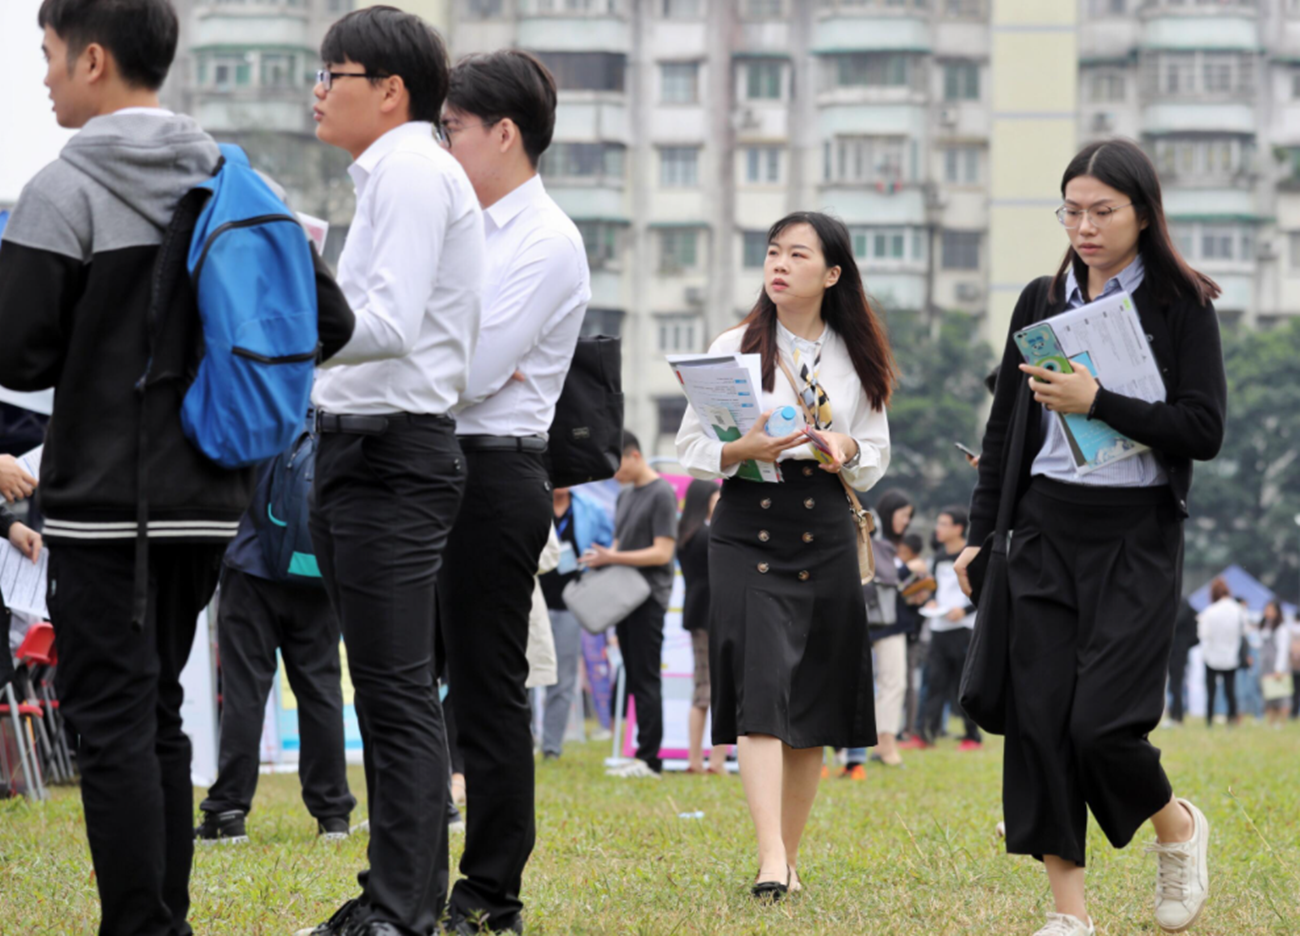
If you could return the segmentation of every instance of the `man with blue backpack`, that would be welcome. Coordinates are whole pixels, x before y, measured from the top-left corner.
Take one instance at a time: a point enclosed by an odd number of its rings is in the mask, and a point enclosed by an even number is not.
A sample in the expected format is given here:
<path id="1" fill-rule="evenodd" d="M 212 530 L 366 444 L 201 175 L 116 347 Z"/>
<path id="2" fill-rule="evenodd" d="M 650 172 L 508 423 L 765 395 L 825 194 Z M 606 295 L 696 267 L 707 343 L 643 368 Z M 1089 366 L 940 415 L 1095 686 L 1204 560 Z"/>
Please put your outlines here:
<path id="1" fill-rule="evenodd" d="M 261 737 L 267 698 L 277 673 L 277 649 L 295 699 L 300 738 L 299 774 L 304 802 L 316 822 L 319 837 L 329 840 L 348 838 L 354 799 L 348 788 L 344 744 L 339 626 L 322 583 L 310 536 L 307 507 L 315 467 L 316 437 L 306 426 L 290 447 L 261 468 L 253 501 L 225 555 L 220 591 L 217 632 L 222 692 L 218 777 L 200 807 L 204 817 L 194 834 L 199 844 L 248 842 L 246 822 L 258 781 Z"/>
<path id="2" fill-rule="evenodd" d="M 234 150 L 224 152 L 193 120 L 161 109 L 157 95 L 175 55 L 179 23 L 169 0 L 43 0 L 38 16 L 48 68 L 45 80 L 59 125 L 81 130 L 19 196 L 0 247 L 0 379 L 13 390 L 55 389 L 55 413 L 47 431 L 40 481 L 50 555 L 47 597 L 60 657 L 56 680 L 63 714 L 75 732 L 88 839 L 102 907 L 101 935 L 187 936 L 194 811 L 190 744 L 182 730 L 180 673 L 188 657 L 199 615 L 213 596 L 224 551 L 252 497 L 255 463 L 286 448 L 306 411 L 313 361 L 336 352 L 353 333 L 354 315 L 287 208 Z"/>

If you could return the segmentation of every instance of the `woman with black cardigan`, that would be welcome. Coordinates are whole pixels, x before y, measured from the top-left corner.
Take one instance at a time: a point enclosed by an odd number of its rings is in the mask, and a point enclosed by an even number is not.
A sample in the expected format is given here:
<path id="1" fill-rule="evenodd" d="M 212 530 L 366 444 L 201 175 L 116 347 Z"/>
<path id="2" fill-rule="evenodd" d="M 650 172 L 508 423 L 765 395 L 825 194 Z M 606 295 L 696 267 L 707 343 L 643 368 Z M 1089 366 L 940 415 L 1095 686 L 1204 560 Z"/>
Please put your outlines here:
<path id="1" fill-rule="evenodd" d="M 1175 795 L 1148 735 L 1160 723 L 1182 578 L 1183 534 L 1194 460 L 1211 460 L 1221 448 L 1226 415 L 1226 390 L 1213 281 L 1189 267 L 1170 240 L 1157 173 L 1145 153 L 1129 140 L 1092 143 L 1078 154 L 1064 173 L 1059 218 L 1071 244 L 1057 274 L 1027 286 L 1015 308 L 983 446 L 971 511 L 970 543 L 956 565 L 969 595 L 965 571 L 996 524 L 1003 476 L 1014 472 L 1017 503 L 1008 562 L 1011 592 L 1010 699 L 1007 717 L 1003 788 L 1007 852 L 1038 856 L 1045 864 L 1056 906 L 1039 936 L 1087 936 L 1095 931 L 1085 905 L 1084 870 L 1087 815 L 1089 808 L 1114 847 L 1123 848 L 1149 819 L 1157 832 L 1155 922 L 1170 933 L 1187 929 L 1200 914 L 1207 892 L 1209 826 L 1202 812 Z M 1065 375 L 1025 365 L 1011 336 L 1028 325 L 1119 291 L 1130 293 L 1165 385 L 1145 400 L 1106 390 L 1082 365 Z M 1087 415 L 1150 447 L 1149 451 L 1078 477 L 1057 413 Z M 1021 391 L 1032 393 L 1022 464 L 1007 464 L 1015 399 Z"/>
<path id="2" fill-rule="evenodd" d="M 682 626 L 691 636 L 694 671 L 694 688 L 689 718 L 689 761 L 686 772 L 693 774 L 723 774 L 726 768 L 728 745 L 713 745 L 707 769 L 703 761 L 703 736 L 710 703 L 710 679 L 708 661 L 710 591 L 709 586 L 709 555 L 710 524 L 715 507 L 721 495 L 721 487 L 715 482 L 696 479 L 688 486 L 679 523 L 679 542 L 677 557 L 684 578 L 685 590 L 682 613 Z"/>

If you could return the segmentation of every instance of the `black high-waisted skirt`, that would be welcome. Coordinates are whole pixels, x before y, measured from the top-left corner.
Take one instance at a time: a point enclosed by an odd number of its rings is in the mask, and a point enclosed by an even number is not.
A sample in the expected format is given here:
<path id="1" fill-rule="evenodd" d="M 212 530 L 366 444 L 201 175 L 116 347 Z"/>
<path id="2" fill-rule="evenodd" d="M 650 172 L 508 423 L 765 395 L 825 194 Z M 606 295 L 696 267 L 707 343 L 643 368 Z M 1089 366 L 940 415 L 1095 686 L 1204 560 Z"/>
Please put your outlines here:
<path id="1" fill-rule="evenodd" d="M 872 746 L 876 744 L 871 648 L 856 553 L 856 528 L 840 480 L 807 462 L 784 462 L 785 483 L 769 484 L 734 479 L 726 481 L 711 524 L 709 567 L 711 597 L 709 650 L 712 685 L 712 743 L 729 745 L 742 735 L 771 735 L 795 748 Z"/>

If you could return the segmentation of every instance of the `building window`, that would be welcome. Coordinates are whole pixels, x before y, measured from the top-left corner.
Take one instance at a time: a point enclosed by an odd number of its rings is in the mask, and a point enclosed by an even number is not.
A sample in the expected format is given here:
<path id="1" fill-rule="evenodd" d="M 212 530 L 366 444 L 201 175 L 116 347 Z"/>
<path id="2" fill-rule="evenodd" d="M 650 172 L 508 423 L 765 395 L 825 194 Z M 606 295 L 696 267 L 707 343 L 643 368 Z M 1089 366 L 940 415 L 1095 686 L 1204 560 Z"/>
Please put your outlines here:
<path id="1" fill-rule="evenodd" d="M 946 183 L 956 185 L 974 185 L 980 183 L 980 148 L 972 146 L 949 147 L 944 152 L 944 178 Z"/>
<path id="2" fill-rule="evenodd" d="M 859 226 L 850 229 L 854 257 L 864 264 L 879 266 L 893 266 L 924 263 L 926 258 L 924 230 L 920 228 Z"/>
<path id="3" fill-rule="evenodd" d="M 968 62 L 950 62 L 943 65 L 944 101 L 980 100 L 980 72 L 978 63 Z"/>
<path id="4" fill-rule="evenodd" d="M 832 84 L 837 87 L 907 87 L 912 85 L 914 68 L 914 56 L 902 53 L 849 53 L 830 57 Z"/>
<path id="5" fill-rule="evenodd" d="M 698 345 L 699 317 L 693 314 L 675 314 L 657 316 L 658 348 L 661 353 L 687 353 L 696 352 Z"/>
<path id="6" fill-rule="evenodd" d="M 905 172 L 905 161 L 908 151 L 908 141 L 902 137 L 838 137 L 824 145 L 826 155 L 825 166 L 827 181 L 849 184 L 888 182 L 902 182 L 914 173 Z"/>
<path id="7" fill-rule="evenodd" d="M 664 188 L 692 188 L 698 186 L 698 173 L 699 147 L 664 147 L 659 150 L 661 167 L 660 182 Z"/>
<path id="8" fill-rule="evenodd" d="M 1293 274 L 1300 273 L 1300 231 L 1288 232 L 1289 262 L 1289 267 Z"/>
<path id="9" fill-rule="evenodd" d="M 1160 173 L 1168 177 L 1177 177 L 1180 181 L 1203 182 L 1228 180 L 1240 173 L 1252 171 L 1254 162 L 1254 146 L 1246 138 L 1234 137 L 1191 138 L 1163 137 L 1153 143 L 1154 160 Z"/>
<path id="10" fill-rule="evenodd" d="M 504 0 L 466 0 L 465 14 L 467 19 L 487 19 L 501 16 L 504 11 Z"/>
<path id="11" fill-rule="evenodd" d="M 619 53 L 593 52 L 538 52 L 536 57 L 553 73 L 559 90 L 576 90 L 621 92 L 625 91 L 626 55 Z"/>
<path id="12" fill-rule="evenodd" d="M 328 0 L 326 7 L 329 13 L 338 14 L 344 14 L 352 11 L 354 7 L 354 0 Z"/>
<path id="13" fill-rule="evenodd" d="M 549 178 L 604 178 L 622 181 L 624 174 L 625 147 L 621 144 L 603 142 L 591 143 L 562 142 L 552 144 L 541 157 L 540 170 L 543 176 Z"/>
<path id="14" fill-rule="evenodd" d="M 1180 97 L 1197 95 L 1246 96 L 1254 93 L 1256 82 L 1256 55 L 1249 52 L 1162 52 L 1149 55 L 1144 65 L 1147 88 L 1157 95 Z"/>
<path id="15" fill-rule="evenodd" d="M 661 0 L 661 14 L 664 19 L 687 20 L 701 18 L 701 0 Z"/>
<path id="16" fill-rule="evenodd" d="M 745 149 L 745 180 L 747 184 L 780 184 L 781 149 L 776 147 L 750 147 Z"/>
<path id="17" fill-rule="evenodd" d="M 986 0 L 945 0 L 944 12 L 947 17 L 976 18 L 982 18 L 987 14 Z"/>
<path id="18" fill-rule="evenodd" d="M 295 60 L 293 56 L 281 54 L 263 54 L 261 58 L 261 86 L 269 88 L 287 88 L 295 86 Z"/>
<path id="19" fill-rule="evenodd" d="M 946 270 L 978 270 L 980 266 L 980 245 L 982 236 L 980 232 L 955 231 L 944 231 L 942 237 L 942 267 Z"/>
<path id="20" fill-rule="evenodd" d="M 1093 103 L 1114 103 L 1123 102 L 1126 97 L 1126 81 L 1123 72 L 1111 70 L 1097 70 L 1092 73 L 1087 84 L 1088 99 Z"/>
<path id="21" fill-rule="evenodd" d="M 1237 223 L 1203 224 L 1178 223 L 1171 225 L 1171 233 L 1180 253 L 1190 261 L 1205 263 L 1248 263 L 1253 261 L 1255 252 L 1255 231 L 1250 225 Z"/>
<path id="22" fill-rule="evenodd" d="M 746 100 L 780 100 L 782 96 L 782 86 L 783 64 L 779 62 L 750 62 L 745 65 Z"/>
<path id="23" fill-rule="evenodd" d="M 625 314 L 622 310 L 588 307 L 585 314 L 580 334 L 584 337 L 604 336 L 617 337 L 621 335 L 621 327 Z"/>
<path id="24" fill-rule="evenodd" d="M 1095 17 L 1108 16 L 1122 16 L 1127 14 L 1129 0 L 1090 0 L 1090 14 Z"/>
<path id="25" fill-rule="evenodd" d="M 769 244 L 767 232 L 761 231 L 745 231 L 743 235 L 743 266 L 747 269 L 764 268 Z"/>
<path id="26" fill-rule="evenodd" d="M 660 230 L 660 272 L 669 274 L 685 272 L 695 269 L 698 264 L 698 230 L 689 228 L 675 228 Z"/>
<path id="27" fill-rule="evenodd" d="M 741 7 L 741 18 L 748 20 L 769 20 L 782 18 L 784 14 L 784 0 L 742 0 Z"/>
<path id="28" fill-rule="evenodd" d="M 199 76 L 201 85 L 222 91 L 231 90 L 238 87 L 247 87 L 252 85 L 252 68 L 246 55 L 226 56 L 201 56 L 199 60 Z"/>
<path id="29" fill-rule="evenodd" d="M 698 102 L 699 66 L 698 62 L 687 62 L 683 63 L 661 63 L 661 76 L 662 104 L 694 104 Z"/>
<path id="30" fill-rule="evenodd" d="M 609 222 L 585 220 L 576 220 L 575 223 L 583 240 L 588 260 L 589 268 L 593 270 L 601 269 L 616 262 L 618 258 L 618 242 L 619 226 Z"/>
<path id="31" fill-rule="evenodd" d="M 688 405 L 688 401 L 684 394 L 678 393 L 670 396 L 657 397 L 655 401 L 658 419 L 658 435 L 663 436 L 674 436 L 678 433 Z"/>
<path id="32" fill-rule="evenodd" d="M 1293 67 L 1291 70 L 1291 97 L 1293 100 L 1300 99 L 1300 68 Z"/>

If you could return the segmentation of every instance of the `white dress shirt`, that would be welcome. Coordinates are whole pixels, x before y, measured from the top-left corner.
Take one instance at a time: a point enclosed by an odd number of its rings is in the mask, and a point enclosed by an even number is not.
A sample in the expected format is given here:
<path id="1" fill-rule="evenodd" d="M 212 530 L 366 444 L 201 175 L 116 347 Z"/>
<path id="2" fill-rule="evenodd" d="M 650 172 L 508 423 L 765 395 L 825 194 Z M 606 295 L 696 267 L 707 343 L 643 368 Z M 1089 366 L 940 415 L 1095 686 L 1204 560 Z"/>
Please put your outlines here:
<path id="1" fill-rule="evenodd" d="M 1225 597 L 1210 605 L 1198 615 L 1198 634 L 1203 662 L 1208 667 L 1219 671 L 1237 670 L 1241 661 L 1240 647 L 1245 631 L 1245 612 L 1233 597 Z"/>
<path id="2" fill-rule="evenodd" d="M 431 123 L 411 121 L 382 135 L 348 169 L 357 191 L 356 211 L 339 263 L 338 283 L 357 317 L 352 339 L 318 373 L 313 396 L 314 405 L 326 412 L 367 415 L 392 413 L 449 414 L 464 391 L 479 328 L 484 264 L 483 220 L 475 193 L 461 165 L 434 140 Z"/>
<path id="3" fill-rule="evenodd" d="M 585 247 L 577 228 L 546 192 L 540 176 L 535 176 L 484 210 L 487 263 L 481 332 L 456 423 L 459 435 L 547 436 L 568 373 L 591 294 Z M 516 370 L 526 378 L 523 382 L 511 379 Z"/>
<path id="4" fill-rule="evenodd" d="M 843 341 L 827 326 L 819 340 L 810 344 L 820 349 L 821 361 L 818 376 L 830 402 L 832 413 L 830 430 L 852 436 L 862 451 L 857 467 L 843 470 L 844 478 L 858 491 L 867 491 L 884 476 L 890 461 L 890 437 L 886 412 L 873 408 L 864 390 Z M 693 408 L 688 407 L 676 440 L 678 459 L 692 477 L 708 480 L 733 477 L 740 465 L 721 469 L 722 442 L 712 439 L 705 433 Z M 801 414 L 800 404 L 788 380 L 778 366 L 772 392 L 761 391 L 762 412 L 788 405 Z M 711 344 L 710 353 L 727 354 L 740 351 L 745 329 L 739 326 L 722 334 Z M 788 367 L 795 371 L 790 351 L 794 336 L 778 323 L 778 347 Z M 780 460 L 815 460 L 810 444 L 805 444 L 782 453 Z"/>

